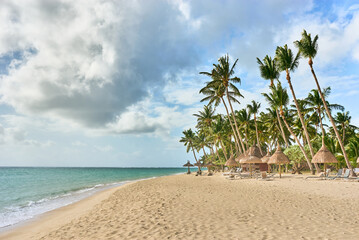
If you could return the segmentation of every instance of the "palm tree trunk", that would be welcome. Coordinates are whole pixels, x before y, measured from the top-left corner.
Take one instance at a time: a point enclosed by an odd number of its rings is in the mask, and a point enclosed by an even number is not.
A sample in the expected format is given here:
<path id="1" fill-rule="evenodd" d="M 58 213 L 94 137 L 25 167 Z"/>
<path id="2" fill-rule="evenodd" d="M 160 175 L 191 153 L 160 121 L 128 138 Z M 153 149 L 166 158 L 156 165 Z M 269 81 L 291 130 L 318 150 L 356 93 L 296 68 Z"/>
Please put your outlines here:
<path id="1" fill-rule="evenodd" d="M 284 139 L 286 146 L 287 149 L 289 145 L 288 142 L 288 141 L 285 135 L 285 134 L 281 121 L 278 111 L 278 109 L 276 109 L 276 112 L 277 116 L 281 131 L 283 139 Z"/>
<path id="2" fill-rule="evenodd" d="M 191 147 L 191 148 L 193 152 L 194 157 L 198 165 L 198 169 L 200 173 L 201 171 L 200 164 L 197 159 L 195 153 L 192 143 L 190 143 Z"/>
<path id="3" fill-rule="evenodd" d="M 342 127 L 343 131 L 342 129 L 343 133 L 343 139 L 342 140 L 344 144 L 345 142 L 345 125 L 346 124 L 342 123 Z"/>
<path id="4" fill-rule="evenodd" d="M 222 140 L 219 140 L 219 142 L 224 153 L 224 155 L 227 162 L 228 160 L 228 159 L 225 147 L 224 146 Z"/>
<path id="5" fill-rule="evenodd" d="M 314 154 L 313 149 L 311 144 L 310 139 L 305 122 L 304 121 L 303 116 L 300 110 L 299 105 L 297 101 L 295 93 L 292 85 L 290 76 L 289 71 L 290 70 L 286 69 L 286 74 L 287 74 L 286 78 L 288 82 L 290 89 L 292 93 L 293 99 L 295 103 L 297 109 L 298 115 L 302 124 L 306 138 L 308 146 L 309 146 L 311 156 L 313 159 Z M 318 166 L 316 164 L 316 169 L 319 174 L 320 170 Z"/>
<path id="6" fill-rule="evenodd" d="M 238 141 L 238 137 L 235 130 L 230 118 L 230 115 L 226 104 L 223 98 L 222 96 L 221 99 L 225 107 L 229 121 L 234 135 L 236 141 L 235 141 L 238 146 L 239 149 L 242 154 L 242 149 L 240 147 L 239 143 L 240 141 L 243 147 L 243 149 L 244 149 L 244 146 L 240 139 Z M 244 150 L 243 150 L 243 152 L 246 151 Z M 234 121 L 236 120 L 234 119 L 233 119 Z"/>
<path id="7" fill-rule="evenodd" d="M 214 144 L 216 151 L 216 153 L 218 157 L 220 162 L 221 162 L 220 157 L 218 152 L 218 148 L 217 148 L 216 144 Z M 222 168 L 222 171 L 224 171 L 224 166 L 225 165 L 221 164 Z"/>
<path id="8" fill-rule="evenodd" d="M 233 108 L 231 102 L 229 98 L 228 91 L 228 86 L 226 89 L 226 93 L 229 105 L 231 110 L 232 116 L 235 126 L 237 133 L 239 138 L 242 139 L 242 135 L 241 135 L 238 127 L 237 122 L 235 119 L 235 116 Z M 242 141 L 241 142 L 242 148 L 244 149 L 243 152 L 243 154 L 246 150 Z"/>
<path id="9" fill-rule="evenodd" d="M 263 154 L 259 140 L 259 136 L 257 126 L 256 118 L 256 114 L 254 114 L 254 118 L 255 124 L 256 133 L 257 143 L 261 154 L 263 157 Z"/>
<path id="10" fill-rule="evenodd" d="M 246 148 L 249 149 L 248 144 L 248 138 L 247 127 L 245 130 L 245 136 L 246 144 Z"/>
<path id="11" fill-rule="evenodd" d="M 202 146 L 202 148 L 206 161 L 207 163 L 208 161 L 207 155 L 205 151 L 204 146 Z"/>
<path id="12" fill-rule="evenodd" d="M 311 171 L 313 174 L 313 167 L 304 149 L 299 140 L 290 127 L 287 122 L 283 114 L 281 116 L 287 128 L 291 134 L 294 138 L 300 148 L 300 149 L 304 155 L 304 156 Z"/>
<path id="13" fill-rule="evenodd" d="M 327 114 L 330 120 L 335 133 L 339 143 L 346 162 L 347 167 L 351 170 L 351 174 L 354 175 L 356 175 L 355 174 L 351 165 L 348 158 L 343 142 L 341 139 L 338 131 L 333 118 L 330 112 L 326 102 L 317 78 L 313 68 L 312 65 L 313 63 L 311 58 L 310 58 L 308 63 L 311 69 L 312 74 L 316 83 L 318 90 L 325 108 Z"/>

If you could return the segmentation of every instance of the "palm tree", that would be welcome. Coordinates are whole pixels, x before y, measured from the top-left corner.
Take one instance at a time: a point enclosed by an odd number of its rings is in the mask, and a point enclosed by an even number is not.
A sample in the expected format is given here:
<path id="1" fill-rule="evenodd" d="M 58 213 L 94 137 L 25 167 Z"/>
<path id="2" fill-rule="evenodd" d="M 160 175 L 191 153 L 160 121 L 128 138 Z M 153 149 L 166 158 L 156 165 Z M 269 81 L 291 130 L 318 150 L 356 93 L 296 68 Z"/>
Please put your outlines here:
<path id="1" fill-rule="evenodd" d="M 207 138 L 205 134 L 203 133 L 197 133 L 197 135 L 195 139 L 195 144 L 199 149 L 203 150 L 204 156 L 206 160 L 206 162 L 208 162 L 208 158 L 206 153 L 204 147 L 208 147 L 209 145 L 208 139 Z"/>
<path id="2" fill-rule="evenodd" d="M 233 94 L 238 97 L 243 97 L 237 88 L 233 83 L 240 83 L 240 78 L 236 77 L 232 77 L 235 73 L 234 69 L 239 59 L 236 59 L 232 67 L 229 62 L 229 58 L 228 54 L 218 59 L 219 64 L 213 64 L 214 68 L 211 72 L 199 72 L 202 74 L 212 77 L 212 81 L 211 83 L 218 87 L 220 83 L 224 87 L 227 98 L 231 111 L 233 120 L 235 125 L 236 130 L 237 131 L 233 133 L 238 136 L 239 139 L 243 139 L 240 133 L 234 116 L 234 112 L 231 101 L 235 100 Z M 229 93 L 229 89 L 233 90 L 232 99 Z M 244 153 L 245 149 L 243 143 L 241 142 L 242 147 Z M 229 117 L 228 111 L 226 108 L 228 117 Z M 237 100 L 235 101 L 240 103 Z"/>
<path id="3" fill-rule="evenodd" d="M 284 131 L 279 113 L 278 108 L 279 110 L 280 105 L 278 102 L 276 97 L 274 93 L 275 93 L 281 89 L 282 89 L 280 82 L 279 82 L 277 87 L 274 85 L 271 87 L 272 93 L 266 94 L 268 93 L 262 93 L 262 94 L 273 110 L 275 110 L 281 133 L 282 133 L 282 137 L 285 143 L 286 147 L 290 146 L 289 145 L 287 138 Z"/>
<path id="4" fill-rule="evenodd" d="M 195 154 L 194 147 L 196 139 L 196 135 L 195 134 L 192 130 L 191 128 L 187 130 L 185 130 L 183 131 L 184 137 L 183 136 L 180 140 L 180 142 L 184 143 L 185 146 L 187 146 L 187 154 L 190 150 L 190 149 L 192 150 L 196 163 L 197 161 L 198 167 L 199 172 L 201 172 L 200 166 L 200 162 L 198 161 L 196 156 Z"/>
<path id="5" fill-rule="evenodd" d="M 315 36 L 313 40 L 312 41 L 311 34 L 309 34 L 304 30 L 303 29 L 302 37 L 300 41 L 295 41 L 294 43 L 305 58 L 308 58 L 308 63 L 310 67 L 312 74 L 318 89 L 319 93 L 324 104 L 325 109 L 334 130 L 342 151 L 347 166 L 351 171 L 352 174 L 354 174 L 353 169 L 349 161 L 345 148 L 344 144 L 340 136 L 336 126 L 333 118 L 326 102 L 318 80 L 316 76 L 315 72 L 313 68 L 313 60 L 316 55 L 318 50 L 318 46 L 317 42 L 318 40 L 318 35 Z"/>
<path id="6" fill-rule="evenodd" d="M 259 138 L 258 132 L 257 121 L 256 115 L 258 112 L 261 105 L 261 104 L 252 100 L 252 104 L 250 105 L 249 103 L 247 106 L 248 109 L 250 114 L 253 114 L 254 118 L 254 119 L 256 134 L 257 143 L 260 150 L 261 155 L 263 156 L 263 154 L 260 143 Z"/>
<path id="7" fill-rule="evenodd" d="M 300 109 L 291 81 L 290 72 L 293 72 L 298 67 L 299 63 L 300 54 L 299 52 L 294 56 L 291 50 L 292 49 L 289 49 L 287 45 L 283 45 L 285 46 L 283 47 L 278 46 L 276 50 L 276 54 L 275 58 L 277 62 L 279 71 L 285 71 L 286 73 L 286 78 L 288 82 L 297 110 L 298 115 L 302 124 L 308 145 L 310 150 L 311 156 L 313 159 L 314 154 L 310 139 L 305 122 L 304 121 L 303 116 Z M 316 167 L 317 172 L 320 172 L 319 166 L 315 165 Z"/>
<path id="8" fill-rule="evenodd" d="M 244 129 L 245 135 L 246 145 L 246 149 L 248 149 L 250 147 L 248 146 L 249 142 L 248 132 L 251 122 L 251 115 L 246 109 L 242 109 L 238 111 L 235 111 L 236 116 L 235 114 L 236 119 L 239 123 L 242 128 Z"/>
<path id="9" fill-rule="evenodd" d="M 280 114 L 288 130 L 295 140 L 303 154 L 311 171 L 313 172 L 313 168 L 311 163 L 302 145 L 290 126 L 287 121 L 287 117 L 285 115 L 286 106 L 288 105 L 289 101 L 289 97 L 287 92 L 285 88 L 282 88 L 281 83 L 279 82 L 276 87 L 271 88 L 272 90 L 272 95 L 274 99 L 275 104 L 280 107 Z"/>
<path id="10" fill-rule="evenodd" d="M 225 101 L 224 100 L 225 90 L 223 86 L 214 81 L 208 83 L 206 87 L 202 88 L 199 92 L 207 96 L 201 100 L 201 102 L 205 101 L 209 101 L 208 105 L 214 105 L 216 108 L 222 100 L 222 102 L 226 110 L 227 114 L 227 115 L 230 119 L 230 115 Z M 240 152 L 242 153 L 240 144 L 240 142 L 244 150 L 244 146 L 240 138 L 238 138 L 234 127 L 232 123 L 229 118 L 229 121 L 233 132 L 234 133 L 235 141 Z M 233 101 L 237 101 L 237 99 L 233 96 L 237 94 L 236 93 L 232 91 L 227 91 L 229 96 Z"/>
<path id="11" fill-rule="evenodd" d="M 322 112 L 324 117 L 325 110 L 323 102 L 317 89 L 313 89 L 308 95 L 308 96 L 305 100 L 308 106 L 308 108 L 307 108 L 309 112 L 312 112 L 311 118 L 319 121 L 315 125 L 319 124 L 323 133 L 324 129 L 323 131 L 322 118 Z M 330 110 L 336 109 L 337 110 L 344 110 L 344 107 L 338 104 L 329 104 L 327 101 L 327 105 Z M 327 98 L 331 91 L 330 87 L 323 89 L 323 94 L 325 98 Z"/>
<path id="12" fill-rule="evenodd" d="M 274 79 L 278 79 L 280 74 L 277 68 L 275 60 L 270 57 L 267 55 L 266 55 L 263 60 L 263 62 L 258 58 L 257 57 L 257 62 L 259 65 L 259 66 L 261 77 L 267 80 L 270 80 L 270 85 L 272 88 Z"/>
<path id="13" fill-rule="evenodd" d="M 220 160 L 220 158 L 218 152 L 217 145 L 218 143 L 221 147 L 226 161 L 228 160 L 227 153 L 227 152 L 223 143 L 223 142 L 226 137 L 224 132 L 225 122 L 225 121 L 221 115 L 217 115 L 216 121 L 213 122 L 211 131 L 212 130 L 211 135 L 214 142 L 214 145 L 216 149 L 217 154 Z M 221 161 L 222 168 L 224 167 L 224 163 L 222 162 Z"/>
<path id="14" fill-rule="evenodd" d="M 199 111 L 198 114 L 192 114 L 197 117 L 197 128 L 203 128 L 210 127 L 213 120 L 214 120 L 215 114 L 215 109 L 210 105 L 205 105 L 203 109 L 203 111 Z"/>
<path id="15" fill-rule="evenodd" d="M 351 118 L 350 114 L 349 116 L 349 111 L 344 112 L 344 111 L 342 112 L 338 112 L 334 119 L 336 123 L 338 123 L 339 124 L 338 129 L 341 129 L 342 133 L 342 142 L 345 143 L 345 132 L 347 128 L 352 128 L 357 129 L 357 127 L 353 125 L 350 124 Z"/>

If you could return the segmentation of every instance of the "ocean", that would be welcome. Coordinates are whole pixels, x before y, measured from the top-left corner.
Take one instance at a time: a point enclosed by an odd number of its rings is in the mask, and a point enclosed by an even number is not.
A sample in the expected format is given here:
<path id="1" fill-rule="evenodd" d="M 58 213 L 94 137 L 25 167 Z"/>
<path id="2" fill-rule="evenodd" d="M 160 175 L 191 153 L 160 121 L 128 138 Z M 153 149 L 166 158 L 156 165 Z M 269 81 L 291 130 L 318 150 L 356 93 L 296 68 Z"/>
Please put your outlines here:
<path id="1" fill-rule="evenodd" d="M 38 215 L 55 209 L 75 202 L 94 194 L 99 191 L 109 188 L 122 185 L 131 181 L 187 172 L 185 168 L 63 168 L 59 167 L 55 168 L 41 167 L 0 167 L 0 230 L 15 224 L 32 218 Z"/>

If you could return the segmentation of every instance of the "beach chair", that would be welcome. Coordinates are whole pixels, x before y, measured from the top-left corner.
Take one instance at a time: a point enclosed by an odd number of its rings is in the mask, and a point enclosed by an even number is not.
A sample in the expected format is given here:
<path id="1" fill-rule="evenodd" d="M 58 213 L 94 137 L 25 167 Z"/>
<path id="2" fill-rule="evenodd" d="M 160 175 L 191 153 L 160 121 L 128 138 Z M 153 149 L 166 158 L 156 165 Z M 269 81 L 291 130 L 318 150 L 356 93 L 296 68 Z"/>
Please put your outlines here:
<path id="1" fill-rule="evenodd" d="M 329 176 L 328 174 L 327 179 L 329 179 L 329 180 L 337 178 L 342 176 L 343 172 L 343 169 L 339 169 L 336 175 L 332 176 Z"/>
<path id="2" fill-rule="evenodd" d="M 350 173 L 350 169 L 346 169 L 343 176 L 339 175 L 332 178 L 330 178 L 334 180 L 335 179 L 349 179 Z"/>
<path id="3" fill-rule="evenodd" d="M 274 174 L 270 175 L 268 175 L 266 171 L 262 171 L 259 176 L 258 175 L 256 179 L 258 180 L 269 181 L 274 179 Z"/>
<path id="4" fill-rule="evenodd" d="M 309 176 L 305 178 L 305 180 L 308 179 L 324 179 L 329 175 L 330 171 L 330 169 L 327 169 L 325 173 L 323 172 L 320 173 L 315 176 Z"/>

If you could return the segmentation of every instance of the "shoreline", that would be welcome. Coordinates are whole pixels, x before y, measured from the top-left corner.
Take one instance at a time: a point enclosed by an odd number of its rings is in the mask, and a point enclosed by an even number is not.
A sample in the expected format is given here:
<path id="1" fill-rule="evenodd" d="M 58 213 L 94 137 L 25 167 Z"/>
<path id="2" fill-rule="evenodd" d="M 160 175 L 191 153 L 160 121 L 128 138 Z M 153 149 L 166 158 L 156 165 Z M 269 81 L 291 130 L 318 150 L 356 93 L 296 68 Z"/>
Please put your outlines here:
<path id="1" fill-rule="evenodd" d="M 359 183 L 340 180 L 306 180 L 302 176 L 285 174 L 282 179 L 276 178 L 272 181 L 262 181 L 251 179 L 228 180 L 219 173 L 212 177 L 177 174 L 132 182 L 121 186 L 105 190 L 80 201 L 44 214 L 40 217 L 31 222 L 0 235 L 0 239 L 137 239 L 226 239 L 340 239 L 344 236 L 348 239 L 357 239 L 359 234 L 356 227 L 359 221 Z"/>
<path id="2" fill-rule="evenodd" d="M 122 182 L 118 182 L 107 185 L 103 189 L 99 189 L 90 195 L 83 198 L 74 202 L 61 206 L 52 210 L 48 211 L 38 214 L 31 218 L 19 222 L 12 225 L 0 228 L 0 240 L 15 239 L 22 236 L 22 233 L 28 231 L 35 232 L 32 229 L 42 228 L 44 224 L 46 228 L 48 225 L 43 223 L 53 219 L 51 218 L 58 219 L 53 222 L 60 221 L 62 223 L 60 219 L 69 215 L 74 209 L 81 217 L 81 214 L 86 212 L 92 207 L 99 203 L 103 200 L 106 199 L 119 189 L 128 185 L 135 183 L 139 181 L 144 181 L 163 177 L 180 175 L 185 173 L 176 173 L 170 175 L 137 179 L 135 180 L 126 180 Z M 86 206 L 86 210 L 82 209 L 82 211 L 77 211 L 80 205 Z M 55 228 L 59 224 L 55 224 L 50 228 Z M 39 224 L 42 226 L 35 226 Z"/>

